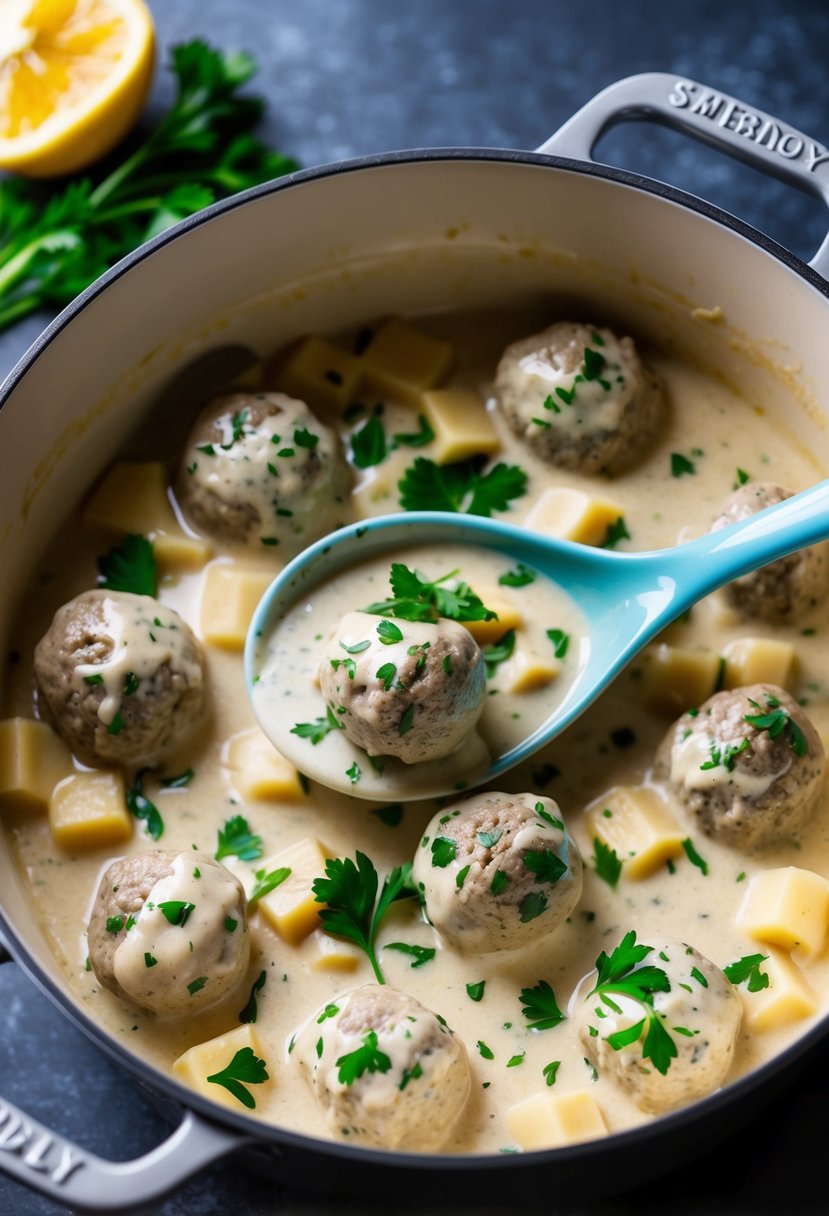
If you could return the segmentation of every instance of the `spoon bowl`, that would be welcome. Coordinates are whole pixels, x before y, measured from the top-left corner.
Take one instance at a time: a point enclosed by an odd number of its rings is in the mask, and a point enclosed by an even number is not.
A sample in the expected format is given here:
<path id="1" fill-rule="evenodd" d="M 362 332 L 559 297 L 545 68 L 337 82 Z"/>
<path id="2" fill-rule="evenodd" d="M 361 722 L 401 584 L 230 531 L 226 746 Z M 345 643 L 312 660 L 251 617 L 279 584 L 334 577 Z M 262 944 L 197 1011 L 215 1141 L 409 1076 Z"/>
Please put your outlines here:
<path id="1" fill-rule="evenodd" d="M 457 792 L 459 771 L 466 789 L 489 782 L 536 752 L 578 718 L 643 647 L 698 600 L 729 581 L 829 536 L 829 479 L 730 526 L 678 546 L 638 553 L 620 552 L 554 539 L 513 524 L 473 515 L 423 512 L 379 516 L 341 529 L 310 546 L 290 562 L 271 584 L 257 607 L 246 640 L 244 677 L 261 728 L 278 750 L 297 760 L 296 742 L 285 718 L 264 713 L 255 691 L 267 639 L 289 610 L 332 576 L 359 563 L 388 554 L 392 560 L 411 545 L 474 545 L 508 556 L 545 576 L 578 606 L 586 622 L 587 640 L 575 680 L 547 719 L 517 745 L 492 758 L 470 756 L 461 770 L 448 759 L 425 781 L 418 781 L 417 765 L 394 765 L 381 781 L 361 783 L 360 798 L 381 801 L 435 797 Z M 329 787 L 351 794 L 355 792 L 344 773 L 331 771 L 322 752 L 306 746 L 297 762 L 303 773 Z"/>

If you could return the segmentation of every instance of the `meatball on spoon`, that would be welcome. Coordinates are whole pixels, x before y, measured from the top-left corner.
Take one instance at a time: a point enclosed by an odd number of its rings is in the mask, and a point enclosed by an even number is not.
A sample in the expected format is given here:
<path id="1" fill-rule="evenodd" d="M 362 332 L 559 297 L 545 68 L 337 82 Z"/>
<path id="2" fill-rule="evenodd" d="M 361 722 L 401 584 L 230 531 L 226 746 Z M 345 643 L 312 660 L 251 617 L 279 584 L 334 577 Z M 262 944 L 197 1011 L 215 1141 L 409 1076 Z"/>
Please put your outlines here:
<path id="1" fill-rule="evenodd" d="M 245 655 L 246 683 L 261 727 L 280 752 L 294 749 L 288 713 L 265 713 L 255 693 L 266 642 L 286 613 L 332 576 L 370 558 L 394 557 L 408 546 L 474 545 L 514 559 L 549 579 L 577 605 L 587 626 L 578 673 L 564 696 L 544 722 L 519 743 L 483 761 L 469 740 L 460 744 L 459 755 L 468 748 L 470 764 L 462 774 L 466 789 L 488 782 L 532 755 L 575 720 L 648 642 L 698 600 L 732 580 L 795 551 L 829 538 L 829 479 L 735 523 L 678 546 L 642 553 L 622 553 L 545 537 L 509 523 L 471 515 L 417 512 L 379 517 L 343 528 L 308 548 L 285 567 L 260 601 L 248 634 Z M 396 796 L 411 799 L 448 794 L 458 789 L 459 768 L 444 761 L 425 782 L 399 765 L 390 765 L 382 780 L 366 780 L 357 791 L 347 774 L 333 770 L 324 748 L 306 747 L 302 753 L 301 771 L 320 783 L 370 800 L 387 801 Z"/>

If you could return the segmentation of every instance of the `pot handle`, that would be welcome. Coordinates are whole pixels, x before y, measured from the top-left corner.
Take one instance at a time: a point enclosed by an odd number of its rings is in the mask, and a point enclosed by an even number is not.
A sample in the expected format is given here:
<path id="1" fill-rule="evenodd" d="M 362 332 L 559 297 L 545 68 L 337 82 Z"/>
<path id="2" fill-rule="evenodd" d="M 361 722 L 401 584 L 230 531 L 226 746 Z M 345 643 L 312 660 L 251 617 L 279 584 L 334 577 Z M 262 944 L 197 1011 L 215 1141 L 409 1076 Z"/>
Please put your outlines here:
<path id="1" fill-rule="evenodd" d="M 601 134 L 621 121 L 647 119 L 678 129 L 821 198 L 829 208 L 829 150 L 823 145 L 777 119 L 726 94 L 694 81 L 665 73 L 646 73 L 627 77 L 598 93 L 536 151 L 588 161 Z M 825 278 L 829 278 L 829 234 L 809 264 Z"/>
<path id="2" fill-rule="evenodd" d="M 142 1157 L 126 1162 L 111 1162 L 88 1152 L 29 1117 L 12 1104 L 0 1097 L 0 1167 L 19 1181 L 73 1210 L 113 1213 L 151 1202 L 173 1189 L 202 1167 L 245 1145 L 253 1143 L 252 1138 L 220 1127 L 188 1109 L 178 1127 L 164 1142 Z"/>

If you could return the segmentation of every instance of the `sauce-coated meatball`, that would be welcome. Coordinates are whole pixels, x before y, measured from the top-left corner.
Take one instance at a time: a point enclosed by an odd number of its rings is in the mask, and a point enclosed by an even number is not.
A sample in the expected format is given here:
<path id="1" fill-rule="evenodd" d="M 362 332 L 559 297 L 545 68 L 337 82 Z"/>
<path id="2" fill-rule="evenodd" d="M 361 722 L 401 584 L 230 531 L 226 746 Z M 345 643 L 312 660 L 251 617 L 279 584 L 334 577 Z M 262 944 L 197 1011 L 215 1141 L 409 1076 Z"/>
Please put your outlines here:
<path id="1" fill-rule="evenodd" d="M 456 622 L 443 619 L 436 623 L 395 620 L 359 612 L 346 614 L 329 642 L 319 668 L 320 687 L 328 703 L 336 712 L 348 738 L 371 755 L 391 755 L 409 763 L 438 759 L 453 752 L 475 727 L 483 707 L 486 675 L 482 652 L 468 630 Z"/>
<path id="2" fill-rule="evenodd" d="M 567 833 L 556 802 L 536 795 L 490 792 L 447 805 L 429 822 L 415 857 L 413 872 L 430 921 L 449 942 L 469 954 L 521 948 L 549 934 L 567 918 L 578 902 L 582 888 L 582 864 L 579 851 Z"/>
<path id="3" fill-rule="evenodd" d="M 77 757 L 85 764 L 155 764 L 188 736 L 202 719 L 205 700 L 204 652 L 187 624 L 175 611 L 149 596 L 102 590 L 85 592 L 57 610 L 49 629 L 35 649 L 34 666 L 41 715 L 52 723 Z"/>
<path id="4" fill-rule="evenodd" d="M 731 604 L 744 616 L 779 623 L 796 622 L 825 597 L 829 589 L 829 549 L 825 542 L 795 552 L 768 565 L 740 577 L 728 584 L 724 592 Z M 776 484 L 750 482 L 736 489 L 724 503 L 709 531 L 715 532 L 791 497 L 793 493 Z"/>
<path id="5" fill-rule="evenodd" d="M 619 474 L 639 457 L 656 430 L 663 410 L 663 392 L 657 377 L 643 364 L 630 337 L 618 338 L 610 330 L 569 322 L 559 322 L 540 333 L 511 344 L 504 352 L 496 370 L 494 387 L 497 401 L 511 429 L 544 459 L 560 467 L 591 473 Z"/>
<path id="6" fill-rule="evenodd" d="M 413 998 L 393 988 L 371 984 L 361 987 L 331 1002 L 312 1016 L 296 1039 L 293 1057 L 302 1067 L 324 1111 L 331 1131 L 366 1146 L 413 1151 L 435 1151 L 445 1143 L 468 1100 L 472 1078 L 465 1047 L 444 1022 Z"/>
<path id="7" fill-rule="evenodd" d="M 102 877 L 94 903 L 87 934 L 90 963 L 99 981 L 122 999 L 161 1015 L 182 1015 L 207 1009 L 231 993 L 246 974 L 250 950 L 245 894 L 239 881 L 224 867 L 202 853 L 151 850 L 112 862 Z"/>
<path id="8" fill-rule="evenodd" d="M 624 940 L 640 957 L 632 968 L 614 976 L 594 971 L 581 982 L 571 1003 L 571 1013 L 585 1049 L 601 1076 L 610 1074 L 643 1112 L 661 1113 L 689 1103 L 719 1088 L 729 1074 L 742 1015 L 742 999 L 720 969 L 696 950 L 682 942 L 661 940 L 651 943 L 635 943 L 635 933 Z M 641 999 L 630 991 L 637 987 L 637 972 L 641 972 Z M 608 955 L 599 958 L 600 967 Z"/>
<path id="9" fill-rule="evenodd" d="M 182 506 L 196 527 L 228 543 L 261 547 L 278 546 L 281 554 L 290 555 L 344 521 L 349 472 L 336 433 L 313 416 L 305 403 L 281 393 L 234 394 L 213 400 L 200 415 L 185 447 L 178 484 Z"/>
<path id="10" fill-rule="evenodd" d="M 668 789 L 706 834 L 748 851 L 779 843 L 796 835 L 814 812 L 823 786 L 825 757 L 821 739 L 801 707 L 781 688 L 768 684 L 758 684 L 714 694 L 699 709 L 686 712 L 669 730 L 657 753 L 653 775 L 666 782 Z"/>

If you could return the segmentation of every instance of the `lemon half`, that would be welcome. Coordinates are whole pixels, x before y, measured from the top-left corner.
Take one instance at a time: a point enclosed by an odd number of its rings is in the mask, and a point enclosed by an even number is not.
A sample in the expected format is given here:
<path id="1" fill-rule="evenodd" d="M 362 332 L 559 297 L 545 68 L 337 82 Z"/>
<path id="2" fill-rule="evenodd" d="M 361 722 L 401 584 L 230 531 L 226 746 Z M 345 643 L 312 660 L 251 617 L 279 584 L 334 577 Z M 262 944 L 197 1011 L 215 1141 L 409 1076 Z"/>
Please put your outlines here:
<path id="1" fill-rule="evenodd" d="M 134 123 L 146 99 L 154 68 L 154 32 L 152 19 L 144 0 L 2 0 L 0 7 L 0 168 L 32 177 L 62 176 L 87 166 L 115 146 Z"/>

